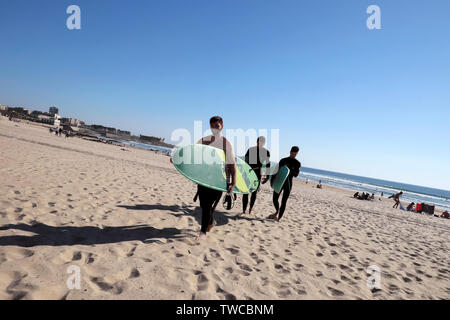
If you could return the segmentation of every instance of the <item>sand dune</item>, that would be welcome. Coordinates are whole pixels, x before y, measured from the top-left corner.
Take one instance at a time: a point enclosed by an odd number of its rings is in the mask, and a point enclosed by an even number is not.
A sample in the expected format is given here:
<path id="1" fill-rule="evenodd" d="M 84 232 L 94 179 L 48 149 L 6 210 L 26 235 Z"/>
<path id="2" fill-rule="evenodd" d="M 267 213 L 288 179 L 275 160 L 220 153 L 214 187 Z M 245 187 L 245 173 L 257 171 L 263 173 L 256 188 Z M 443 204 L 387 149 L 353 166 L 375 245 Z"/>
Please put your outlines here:
<path id="1" fill-rule="evenodd" d="M 0 299 L 450 299 L 450 221 L 391 209 L 392 203 L 385 201 L 360 201 L 352 198 L 351 193 L 330 188 L 316 189 L 311 184 L 295 183 L 284 218 L 278 223 L 264 219 L 273 212 L 271 188 L 263 184 L 252 216 L 235 217 L 241 210 L 241 198 L 230 212 L 219 206 L 215 216 L 217 223 L 205 242 L 199 244 L 194 239 L 200 227 L 201 212 L 193 200 L 195 185 L 177 173 L 166 156 L 147 151 L 97 143 L 75 138 L 56 137 L 40 126 L 10 122 L 0 118 Z M 379 267 L 381 274 L 381 290 L 370 290 L 367 286 L 367 268 L 373 265 Z M 81 289 L 67 288 L 69 266 L 79 266 L 81 273 Z"/>

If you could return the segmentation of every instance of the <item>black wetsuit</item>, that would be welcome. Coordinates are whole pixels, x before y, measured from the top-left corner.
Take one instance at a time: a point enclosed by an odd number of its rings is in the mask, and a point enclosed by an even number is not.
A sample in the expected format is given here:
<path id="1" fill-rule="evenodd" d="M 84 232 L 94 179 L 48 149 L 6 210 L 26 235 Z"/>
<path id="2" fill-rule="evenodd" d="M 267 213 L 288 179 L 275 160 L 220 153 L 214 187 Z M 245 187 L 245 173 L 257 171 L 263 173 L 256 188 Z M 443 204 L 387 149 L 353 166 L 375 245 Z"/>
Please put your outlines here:
<path id="1" fill-rule="evenodd" d="M 286 206 L 287 201 L 290 195 L 293 177 L 297 177 L 299 175 L 301 164 L 296 158 L 287 157 L 280 160 L 279 164 L 279 168 L 286 166 L 289 168 L 290 172 L 288 177 L 283 185 L 282 189 L 279 193 L 273 192 L 273 203 L 276 209 L 279 213 L 278 220 L 280 220 L 284 213 Z M 283 193 L 281 207 L 279 207 L 279 203 L 278 199 L 282 191 Z"/>
<path id="2" fill-rule="evenodd" d="M 200 202 L 200 206 L 202 210 L 202 215 L 201 232 L 206 233 L 209 226 L 213 224 L 214 219 L 213 218 L 213 214 L 216 207 L 222 195 L 222 192 L 199 185 L 198 186 L 198 193 Z"/>
<path id="3" fill-rule="evenodd" d="M 248 150 L 245 156 L 245 162 L 249 164 L 251 168 L 255 171 L 259 182 L 258 187 L 251 195 L 250 204 L 250 209 L 252 209 L 255 203 L 258 190 L 259 190 L 261 179 L 261 169 L 264 163 L 267 163 L 268 168 L 270 165 L 270 152 L 263 147 L 257 148 L 259 147 L 255 146 L 248 149 Z M 245 212 L 247 208 L 249 195 L 244 193 L 243 198 L 243 211 Z"/>

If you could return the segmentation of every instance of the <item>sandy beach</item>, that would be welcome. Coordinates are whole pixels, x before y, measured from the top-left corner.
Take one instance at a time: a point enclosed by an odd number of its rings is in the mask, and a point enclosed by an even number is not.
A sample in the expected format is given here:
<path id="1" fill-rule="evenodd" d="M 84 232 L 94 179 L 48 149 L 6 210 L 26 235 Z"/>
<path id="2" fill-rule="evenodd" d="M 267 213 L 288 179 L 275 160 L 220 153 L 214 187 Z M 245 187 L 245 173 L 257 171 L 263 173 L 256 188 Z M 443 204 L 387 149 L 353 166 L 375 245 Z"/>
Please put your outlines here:
<path id="1" fill-rule="evenodd" d="M 243 208 L 240 195 L 233 210 L 227 211 L 219 205 L 215 215 L 217 224 L 203 243 L 197 243 L 194 239 L 200 228 L 201 211 L 194 201 L 195 185 L 180 175 L 169 162 L 169 157 L 154 152 L 87 141 L 82 139 L 57 137 L 41 126 L 9 121 L 0 116 L 0 299 L 450 299 L 450 220 L 438 218 L 392 209 L 393 201 L 362 201 L 352 198 L 352 192 L 325 187 L 319 190 L 311 183 L 295 182 L 283 220 L 274 222 L 264 218 L 273 212 L 272 192 L 268 184 L 262 186 L 252 215 L 234 218 Z M 367 285 L 368 266 L 377 266 L 381 273 L 380 290 L 370 290 Z M 67 282 L 70 266 L 78 266 L 81 273 L 81 289 L 68 289 Z"/>

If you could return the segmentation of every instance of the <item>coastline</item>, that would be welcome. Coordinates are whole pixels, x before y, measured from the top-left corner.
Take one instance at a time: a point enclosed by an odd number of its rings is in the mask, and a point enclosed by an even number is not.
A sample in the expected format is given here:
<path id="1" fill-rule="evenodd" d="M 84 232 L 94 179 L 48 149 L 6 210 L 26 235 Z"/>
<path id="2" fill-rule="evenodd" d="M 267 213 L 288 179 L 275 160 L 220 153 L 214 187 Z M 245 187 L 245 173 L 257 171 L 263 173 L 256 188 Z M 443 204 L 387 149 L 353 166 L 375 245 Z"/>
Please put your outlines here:
<path id="1" fill-rule="evenodd" d="M 278 223 L 264 219 L 273 211 L 271 188 L 266 184 L 261 187 L 253 215 L 234 218 L 241 208 L 240 197 L 232 211 L 226 211 L 220 205 L 215 216 L 217 224 L 205 242 L 198 244 L 193 240 L 199 229 L 200 209 L 192 200 L 196 186 L 179 175 L 170 163 L 167 156 L 141 149 L 92 142 L 81 139 L 56 137 L 43 127 L 11 122 L 3 118 L 0 122 L 0 143 L 5 146 L 0 152 L 3 165 L 0 174 L 0 299 L 259 299 L 448 299 L 450 295 L 449 244 L 450 220 L 393 209 L 391 199 L 368 201 L 353 199 L 353 192 L 327 186 L 317 189 L 315 184 L 295 180 L 284 218 Z M 80 267 L 82 276 L 80 291 L 67 288 L 67 268 L 73 265 Z M 377 265 L 381 271 L 381 290 L 372 291 L 367 286 L 367 267 Z"/>

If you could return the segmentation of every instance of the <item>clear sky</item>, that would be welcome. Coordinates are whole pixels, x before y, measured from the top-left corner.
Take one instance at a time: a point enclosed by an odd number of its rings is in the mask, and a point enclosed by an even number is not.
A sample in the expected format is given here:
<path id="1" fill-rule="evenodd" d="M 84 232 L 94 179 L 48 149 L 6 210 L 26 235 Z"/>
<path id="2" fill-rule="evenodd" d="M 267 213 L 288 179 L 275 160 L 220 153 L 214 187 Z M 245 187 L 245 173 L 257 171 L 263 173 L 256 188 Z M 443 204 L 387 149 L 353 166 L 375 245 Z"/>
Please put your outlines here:
<path id="1" fill-rule="evenodd" d="M 47 111 L 52 104 L 60 108 L 60 115 L 140 133 L 169 138 L 176 127 L 193 130 L 194 120 L 203 120 L 206 128 L 209 117 L 218 114 L 224 118 L 226 128 L 280 129 L 280 156 L 288 154 L 290 146 L 297 145 L 302 149 L 298 159 L 305 166 L 450 190 L 450 1 L 310 0 L 147 0 L 143 1 L 103 0 L 56 0 L 52 1 L 0 0 L 0 104 Z M 67 30 L 67 7 L 73 3 L 81 7 L 81 30 Z M 368 30 L 366 8 L 374 3 L 381 8 L 381 30 Z"/>

